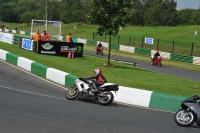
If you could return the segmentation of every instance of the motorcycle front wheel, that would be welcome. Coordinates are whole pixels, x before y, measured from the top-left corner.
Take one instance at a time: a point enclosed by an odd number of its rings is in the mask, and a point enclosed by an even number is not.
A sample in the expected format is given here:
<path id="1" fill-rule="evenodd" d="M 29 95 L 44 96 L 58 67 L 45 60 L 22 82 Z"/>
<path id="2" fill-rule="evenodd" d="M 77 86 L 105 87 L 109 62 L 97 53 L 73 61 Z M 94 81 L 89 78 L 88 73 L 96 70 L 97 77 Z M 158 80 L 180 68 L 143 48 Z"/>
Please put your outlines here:
<path id="1" fill-rule="evenodd" d="M 161 61 L 158 61 L 158 66 L 161 67 L 162 65 Z"/>
<path id="2" fill-rule="evenodd" d="M 113 92 L 107 91 L 103 92 L 101 92 L 97 99 L 98 103 L 101 105 L 105 106 L 111 104 L 114 98 L 113 94 L 111 93 Z"/>
<path id="3" fill-rule="evenodd" d="M 151 59 L 151 64 L 154 65 L 153 59 L 152 61 Z"/>
<path id="4" fill-rule="evenodd" d="M 79 91 L 77 87 L 72 87 L 70 88 L 66 91 L 65 96 L 68 100 L 73 100 L 77 98 L 79 94 Z"/>
<path id="5" fill-rule="evenodd" d="M 183 109 L 179 110 L 179 111 L 175 113 L 174 118 L 175 122 L 180 126 L 187 127 L 193 125 L 193 124 L 195 121 L 195 115 L 191 112 L 185 109 Z"/>

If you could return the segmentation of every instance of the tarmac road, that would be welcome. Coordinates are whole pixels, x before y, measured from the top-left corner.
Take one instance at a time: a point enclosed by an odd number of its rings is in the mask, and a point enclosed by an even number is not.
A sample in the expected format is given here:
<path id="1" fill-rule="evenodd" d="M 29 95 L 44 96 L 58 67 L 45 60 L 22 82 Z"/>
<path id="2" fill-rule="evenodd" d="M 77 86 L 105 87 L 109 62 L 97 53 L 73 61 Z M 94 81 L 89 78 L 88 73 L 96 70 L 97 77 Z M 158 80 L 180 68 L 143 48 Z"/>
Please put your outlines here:
<path id="1" fill-rule="evenodd" d="M 186 69 L 182 69 L 173 67 L 167 66 L 164 64 L 164 60 L 163 63 L 162 61 L 163 65 L 162 67 L 159 67 L 151 65 L 150 60 L 149 58 L 149 62 L 147 62 L 136 60 L 130 58 L 126 58 L 118 56 L 111 55 L 110 58 L 110 59 L 124 62 L 128 64 L 130 64 L 137 63 L 138 65 L 137 67 L 147 70 L 156 72 L 169 75 L 181 78 L 183 78 L 196 81 L 200 81 L 200 72 L 187 70 Z M 104 54 L 103 56 L 99 55 L 95 55 L 97 54 L 95 52 L 85 51 L 84 50 L 84 54 L 88 55 L 97 56 L 103 58 L 108 58 L 108 55 Z"/>
<path id="2" fill-rule="evenodd" d="M 200 129 L 196 127 L 196 125 L 186 128 L 180 127 L 176 125 L 173 119 L 174 113 L 158 111 L 154 110 L 114 103 L 109 106 L 101 106 L 90 100 L 72 101 L 66 100 L 64 96 L 66 88 L 50 82 L 14 67 L 0 60 L 0 119 L 1 117 L 0 126 L 0 133 L 67 133 L 123 133 L 186 133 L 190 132 L 195 133 L 199 133 Z"/>

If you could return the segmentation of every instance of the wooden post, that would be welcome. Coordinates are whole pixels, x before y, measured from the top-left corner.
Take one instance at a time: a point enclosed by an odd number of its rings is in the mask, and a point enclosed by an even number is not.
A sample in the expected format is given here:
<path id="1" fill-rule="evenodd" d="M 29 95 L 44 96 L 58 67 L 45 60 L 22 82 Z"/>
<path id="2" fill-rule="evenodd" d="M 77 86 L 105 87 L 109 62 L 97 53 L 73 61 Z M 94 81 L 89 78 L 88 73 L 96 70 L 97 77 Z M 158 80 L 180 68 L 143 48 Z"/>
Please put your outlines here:
<path id="1" fill-rule="evenodd" d="M 20 36 L 18 39 L 18 45 L 21 50 L 22 44 L 22 38 Z"/>

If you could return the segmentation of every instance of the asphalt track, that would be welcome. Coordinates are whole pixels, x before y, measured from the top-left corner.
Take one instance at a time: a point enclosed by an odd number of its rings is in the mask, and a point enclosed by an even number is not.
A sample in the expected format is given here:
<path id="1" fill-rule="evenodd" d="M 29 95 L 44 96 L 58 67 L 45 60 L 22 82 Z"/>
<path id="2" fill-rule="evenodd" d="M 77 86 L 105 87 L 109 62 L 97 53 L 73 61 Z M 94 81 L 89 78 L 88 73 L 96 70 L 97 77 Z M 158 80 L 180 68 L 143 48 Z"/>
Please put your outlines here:
<path id="1" fill-rule="evenodd" d="M 151 65 L 150 60 L 151 60 L 149 57 L 149 62 L 147 62 L 136 60 L 129 58 L 124 58 L 119 56 L 115 56 L 111 55 L 110 58 L 111 59 L 119 62 L 123 62 L 129 64 L 137 63 L 138 65 L 137 67 L 147 70 L 160 73 L 169 75 L 181 78 L 197 81 L 200 81 L 200 72 L 187 70 L 186 69 L 182 69 L 168 66 L 167 67 L 164 63 L 166 62 L 162 61 L 162 65 L 164 66 L 160 67 L 159 67 Z M 84 50 L 84 54 L 95 56 L 97 56 L 103 58 L 108 58 L 108 55 L 104 54 L 103 56 L 99 55 L 96 55 L 95 52 L 85 51 Z"/>
<path id="2" fill-rule="evenodd" d="M 173 119 L 174 113 L 158 111 L 154 110 L 114 103 L 109 106 L 101 106 L 90 100 L 72 101 L 66 100 L 64 96 L 65 88 L 33 75 L 8 64 L 0 60 L 0 116 L 1 120 L 0 123 L 0 132 L 3 133 L 74 133 L 143 133 L 186 133 L 190 132 L 195 133 L 199 133 L 200 129 L 196 127 L 196 125 L 186 128 L 180 127 L 176 125 Z"/>

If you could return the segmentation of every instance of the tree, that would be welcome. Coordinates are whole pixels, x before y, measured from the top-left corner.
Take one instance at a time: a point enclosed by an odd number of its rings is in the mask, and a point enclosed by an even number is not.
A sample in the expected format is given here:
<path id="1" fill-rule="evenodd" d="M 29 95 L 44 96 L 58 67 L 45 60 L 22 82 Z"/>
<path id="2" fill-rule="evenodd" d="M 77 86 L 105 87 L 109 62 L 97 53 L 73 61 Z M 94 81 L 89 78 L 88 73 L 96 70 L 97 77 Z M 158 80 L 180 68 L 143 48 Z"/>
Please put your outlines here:
<path id="1" fill-rule="evenodd" d="M 36 16 L 34 12 L 25 12 L 21 17 L 20 19 L 22 23 L 31 23 L 31 22 L 33 18 L 36 19 L 35 16 L 36 18 Z"/>
<path id="2" fill-rule="evenodd" d="M 134 11 L 132 7 L 133 5 L 133 4 L 132 0 L 92 0 L 90 4 L 90 10 L 88 15 L 87 16 L 88 19 L 90 23 L 99 25 L 99 27 L 97 30 L 97 34 L 101 36 L 105 33 L 105 35 L 109 35 L 109 45 L 108 64 L 106 65 L 110 66 L 110 61 L 111 43 L 111 37 L 112 35 L 115 36 L 118 34 L 120 26 L 121 27 L 125 27 L 125 24 L 128 23 L 128 22 L 133 15 Z"/>
<path id="3" fill-rule="evenodd" d="M 180 24 L 183 25 L 192 25 L 196 24 L 194 18 L 195 20 L 195 11 L 192 9 L 186 8 L 188 9 L 183 9 L 177 13 L 179 13 L 180 20 Z"/>
<path id="4" fill-rule="evenodd" d="M 154 26 L 172 26 L 177 25 L 178 18 L 177 16 L 176 5 L 177 3 L 173 0 L 145 0 L 144 3 L 145 7 L 147 8 L 144 14 L 144 21 L 145 25 Z"/>
<path id="5" fill-rule="evenodd" d="M 8 22 L 12 22 L 13 18 L 15 18 L 14 14 L 13 16 L 13 11 L 12 7 L 7 4 L 2 4 L 4 5 L 0 6 L 0 10 L 1 14 L 0 17 L 1 21 Z"/>

